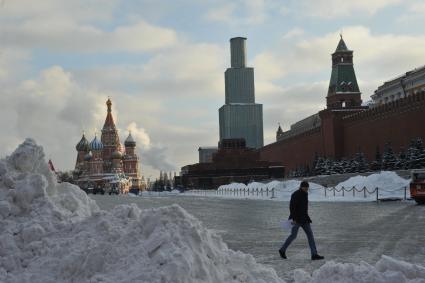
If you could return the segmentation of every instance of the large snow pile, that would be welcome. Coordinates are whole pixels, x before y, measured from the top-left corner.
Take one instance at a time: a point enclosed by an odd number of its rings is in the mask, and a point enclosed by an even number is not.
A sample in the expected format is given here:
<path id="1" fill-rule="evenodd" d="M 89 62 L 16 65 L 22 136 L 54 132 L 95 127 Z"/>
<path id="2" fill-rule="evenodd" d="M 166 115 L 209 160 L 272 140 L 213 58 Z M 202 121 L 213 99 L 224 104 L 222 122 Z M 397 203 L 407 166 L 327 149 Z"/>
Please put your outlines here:
<path id="1" fill-rule="evenodd" d="M 394 172 L 388 171 L 384 171 L 366 176 L 359 176 L 352 177 L 345 181 L 335 186 L 336 190 L 334 195 L 332 188 L 328 188 L 326 194 L 323 186 L 309 181 L 310 188 L 309 193 L 309 200 L 314 201 L 370 201 L 376 200 L 375 188 L 379 188 L 379 198 L 404 198 L 404 188 L 407 188 L 406 193 L 406 197 L 410 197 L 409 184 L 410 180 L 403 179 Z M 299 188 L 301 181 L 297 180 L 291 180 L 279 181 L 275 180 L 268 183 L 251 182 L 247 185 L 240 183 L 233 183 L 220 186 L 217 190 L 238 190 L 242 189 L 257 190 L 275 189 L 273 195 L 257 194 L 242 194 L 227 193 L 221 194 L 209 194 L 213 196 L 228 198 L 257 198 L 272 197 L 276 200 L 289 200 L 292 193 Z M 354 195 L 346 190 L 352 189 L 354 187 L 357 189 Z M 362 190 L 365 186 L 368 191 L 365 198 Z M 345 190 L 344 194 L 340 191 L 343 186 Z"/>
<path id="2" fill-rule="evenodd" d="M 347 189 L 354 187 L 361 189 L 365 187 L 370 191 L 372 191 L 376 188 L 379 188 L 379 195 L 385 197 L 393 197 L 391 196 L 401 197 L 404 193 L 404 189 L 409 187 L 410 180 L 403 179 L 394 172 L 390 171 L 382 171 L 382 172 L 369 175 L 370 176 L 358 176 L 352 177 L 345 181 L 337 185 L 336 188 L 339 189 L 343 187 Z M 408 197 L 411 191 L 407 190 Z"/>
<path id="3" fill-rule="evenodd" d="M 257 263 L 252 256 L 230 250 L 220 237 L 202 226 L 200 222 L 177 205 L 155 209 L 141 210 L 135 205 L 120 205 L 109 212 L 103 211 L 76 186 L 66 183 L 58 184 L 47 166 L 42 148 L 28 138 L 11 156 L 0 161 L 0 282 L 282 282 L 274 270 Z"/>
<path id="4" fill-rule="evenodd" d="M 302 269 L 296 269 L 294 272 L 294 278 L 296 283 L 320 283 L 324 282 L 331 283 L 425 283 L 425 267 L 397 260 L 393 258 L 383 255 L 379 261 L 374 266 L 364 262 L 360 262 L 359 264 L 347 263 L 336 263 L 332 261 L 327 262 L 322 266 L 311 274 L 307 273 Z"/>
<path id="5" fill-rule="evenodd" d="M 398 176 L 395 172 L 391 171 L 382 171 L 379 173 L 372 174 L 368 176 L 360 176 L 360 175 L 352 177 L 345 181 L 340 183 L 335 187 L 339 189 L 339 188 L 343 187 L 348 188 L 354 187 L 353 186 L 357 188 L 361 188 L 365 187 L 371 190 L 377 187 L 390 191 L 394 191 L 409 185 L 410 180 L 407 180 Z"/>

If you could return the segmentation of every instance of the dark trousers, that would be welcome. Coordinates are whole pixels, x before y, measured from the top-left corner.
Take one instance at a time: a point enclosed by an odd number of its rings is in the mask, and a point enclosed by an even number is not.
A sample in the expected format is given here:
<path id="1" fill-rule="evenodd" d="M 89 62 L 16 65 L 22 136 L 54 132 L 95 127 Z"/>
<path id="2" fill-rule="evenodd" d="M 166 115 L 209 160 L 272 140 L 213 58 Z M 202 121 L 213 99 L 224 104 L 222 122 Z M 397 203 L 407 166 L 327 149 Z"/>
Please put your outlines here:
<path id="1" fill-rule="evenodd" d="M 281 248 L 281 250 L 285 251 L 292 242 L 292 241 L 296 239 L 299 228 L 301 227 L 304 231 L 306 233 L 311 252 L 311 256 L 317 254 L 317 252 L 314 237 L 309 223 L 305 223 L 307 224 L 295 224 L 292 226 L 291 233 L 288 237 L 285 242 Z"/>

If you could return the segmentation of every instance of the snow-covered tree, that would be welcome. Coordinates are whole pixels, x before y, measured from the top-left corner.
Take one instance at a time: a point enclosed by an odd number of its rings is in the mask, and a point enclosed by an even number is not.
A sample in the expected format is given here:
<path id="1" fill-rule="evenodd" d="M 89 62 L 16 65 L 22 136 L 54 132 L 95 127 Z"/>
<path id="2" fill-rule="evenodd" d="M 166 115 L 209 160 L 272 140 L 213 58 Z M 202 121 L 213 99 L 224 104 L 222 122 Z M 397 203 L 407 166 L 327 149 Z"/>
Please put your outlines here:
<path id="1" fill-rule="evenodd" d="M 397 161 L 395 165 L 395 169 L 407 169 L 408 167 L 406 151 L 402 146 L 400 149 L 400 150 Z"/>
<path id="2" fill-rule="evenodd" d="M 314 175 L 320 175 L 325 174 L 324 171 L 325 171 L 324 168 L 324 161 L 323 157 L 318 157 L 317 161 L 314 168 L 313 167 L 313 171 Z"/>
<path id="3" fill-rule="evenodd" d="M 423 146 L 423 142 L 421 138 L 417 138 L 416 141 L 416 147 L 418 151 L 417 164 L 418 168 L 424 168 L 425 166 L 425 150 Z"/>
<path id="4" fill-rule="evenodd" d="M 375 159 L 376 160 L 372 161 L 370 166 L 371 170 L 376 171 L 381 170 L 382 164 L 382 158 L 380 153 L 379 146 L 376 147 Z"/>
<path id="5" fill-rule="evenodd" d="M 397 160 L 394 153 L 392 148 L 389 143 L 386 143 L 383 156 L 382 163 L 382 168 L 385 170 L 394 170 L 394 167 L 397 161 Z"/>
<path id="6" fill-rule="evenodd" d="M 365 157 L 363 152 L 359 151 L 361 150 L 359 149 L 355 156 L 355 160 L 357 163 L 356 173 L 357 172 L 361 172 L 359 173 L 366 172 L 368 169 L 368 165 Z"/>
<path id="7" fill-rule="evenodd" d="M 417 168 L 421 167 L 421 166 L 418 159 L 420 155 L 421 154 L 419 149 L 417 147 L 417 140 L 413 139 L 412 139 L 406 153 L 406 163 L 409 165 L 405 167 L 407 167 L 410 169 Z"/>

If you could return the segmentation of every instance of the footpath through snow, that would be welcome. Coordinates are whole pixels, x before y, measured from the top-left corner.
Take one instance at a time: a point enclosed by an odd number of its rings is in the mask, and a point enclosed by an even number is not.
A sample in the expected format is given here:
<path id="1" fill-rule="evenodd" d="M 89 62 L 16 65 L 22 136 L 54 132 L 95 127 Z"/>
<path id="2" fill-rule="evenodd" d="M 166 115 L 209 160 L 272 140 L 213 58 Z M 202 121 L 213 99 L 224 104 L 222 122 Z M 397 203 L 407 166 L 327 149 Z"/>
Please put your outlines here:
<path id="1" fill-rule="evenodd" d="M 273 269 L 257 263 L 252 256 L 230 250 L 218 235 L 202 226 L 200 222 L 177 205 L 155 209 L 140 210 L 136 205 L 121 205 L 108 212 L 100 210 L 94 201 L 88 198 L 86 194 L 76 186 L 66 183 L 58 184 L 47 166 L 42 148 L 28 138 L 12 155 L 0 161 L 0 282 L 220 282 L 283 282 Z M 302 283 L 313 282 L 406 282 L 411 283 L 425 282 L 425 268 L 383 256 L 374 267 L 365 263 L 356 264 L 327 262 L 311 275 L 301 269 L 294 271 L 294 282 Z"/>

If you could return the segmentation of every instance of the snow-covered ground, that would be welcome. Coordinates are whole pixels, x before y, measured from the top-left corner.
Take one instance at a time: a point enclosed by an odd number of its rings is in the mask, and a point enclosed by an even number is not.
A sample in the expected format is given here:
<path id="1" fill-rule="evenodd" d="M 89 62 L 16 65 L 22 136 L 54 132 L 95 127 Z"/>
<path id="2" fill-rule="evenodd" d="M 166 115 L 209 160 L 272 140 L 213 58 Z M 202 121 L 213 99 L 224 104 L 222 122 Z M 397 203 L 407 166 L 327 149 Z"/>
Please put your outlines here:
<path id="1" fill-rule="evenodd" d="M 136 205 L 119 205 L 111 211 L 103 211 L 78 187 L 65 183 L 58 184 L 47 166 L 42 148 L 28 138 L 10 157 L 0 161 L 0 213 L 1 217 L 0 234 L 0 282 L 231 282 L 282 282 L 273 269 L 257 263 L 253 256 L 230 250 L 218 235 L 203 227 L 200 222 L 177 205 L 141 211 Z"/>
<path id="2" fill-rule="evenodd" d="M 48 168 L 42 148 L 28 138 L 12 155 L 0 161 L 0 282 L 284 282 L 272 268 L 257 263 L 253 256 L 229 249 L 217 233 L 205 228 L 201 222 L 177 205 L 141 210 L 135 204 L 117 206 L 109 211 L 101 210 L 96 203 L 77 187 L 66 183 L 58 184 Z M 293 282 L 425 282 L 425 267 L 387 257 L 382 257 L 374 266 L 363 263 L 352 264 L 346 263 L 327 262 L 311 274 L 301 269 L 294 271 Z"/>
<path id="3" fill-rule="evenodd" d="M 356 202 L 361 201 L 376 201 L 376 189 L 378 190 L 378 199 L 395 198 L 404 199 L 406 191 L 406 198 L 410 198 L 409 184 L 410 180 L 403 179 L 394 172 L 388 171 L 384 171 L 367 176 L 355 176 L 331 188 L 326 188 L 318 184 L 310 182 L 309 197 L 309 201 L 352 201 Z M 285 181 L 273 181 L 266 183 L 252 182 L 247 185 L 240 183 L 233 183 L 226 185 L 220 186 L 217 191 L 209 191 L 205 192 L 197 191 L 188 191 L 183 194 L 188 195 L 201 195 L 228 198 L 254 198 L 280 200 L 289 200 L 292 193 L 299 188 L 301 181 L 295 180 L 287 180 Z"/>

